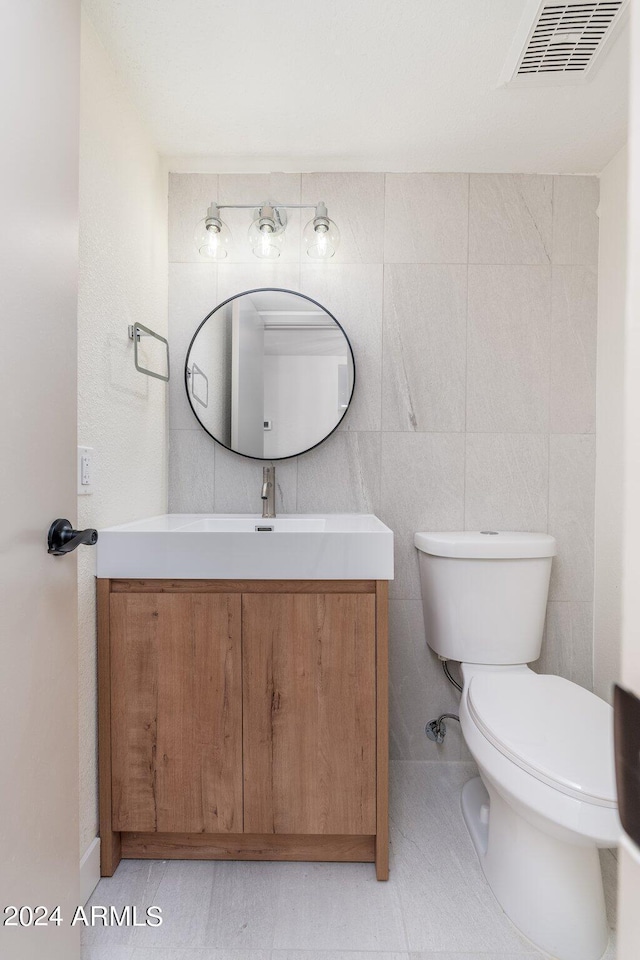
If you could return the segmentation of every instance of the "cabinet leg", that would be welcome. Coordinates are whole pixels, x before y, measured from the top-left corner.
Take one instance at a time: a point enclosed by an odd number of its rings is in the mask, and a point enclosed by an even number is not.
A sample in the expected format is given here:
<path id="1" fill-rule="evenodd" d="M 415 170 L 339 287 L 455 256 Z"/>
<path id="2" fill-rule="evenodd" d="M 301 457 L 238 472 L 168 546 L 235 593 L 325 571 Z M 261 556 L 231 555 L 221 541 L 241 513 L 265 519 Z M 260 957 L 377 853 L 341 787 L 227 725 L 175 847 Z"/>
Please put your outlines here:
<path id="1" fill-rule="evenodd" d="M 100 841 L 100 872 L 102 877 L 112 877 L 121 860 L 121 833 L 110 831 L 101 832 Z"/>
<path id="2" fill-rule="evenodd" d="M 376 876 L 378 881 L 385 881 L 389 879 L 389 848 L 387 835 L 382 836 L 378 834 L 376 837 Z"/>

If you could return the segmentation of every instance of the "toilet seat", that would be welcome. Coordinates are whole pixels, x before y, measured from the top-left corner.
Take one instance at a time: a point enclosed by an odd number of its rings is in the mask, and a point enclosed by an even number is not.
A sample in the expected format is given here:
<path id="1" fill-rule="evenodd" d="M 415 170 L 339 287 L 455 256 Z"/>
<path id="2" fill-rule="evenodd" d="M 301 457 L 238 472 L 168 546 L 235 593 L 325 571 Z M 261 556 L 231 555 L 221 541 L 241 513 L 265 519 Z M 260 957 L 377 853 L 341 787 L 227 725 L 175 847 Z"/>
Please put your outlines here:
<path id="1" fill-rule="evenodd" d="M 557 676 L 536 674 L 528 670 L 522 673 L 482 673 L 472 677 L 467 694 L 469 713 L 479 730 L 503 755 L 536 778 L 568 796 L 602 807 L 617 808 L 613 744 L 613 711 L 609 705 L 593 694 L 576 684 Z"/>

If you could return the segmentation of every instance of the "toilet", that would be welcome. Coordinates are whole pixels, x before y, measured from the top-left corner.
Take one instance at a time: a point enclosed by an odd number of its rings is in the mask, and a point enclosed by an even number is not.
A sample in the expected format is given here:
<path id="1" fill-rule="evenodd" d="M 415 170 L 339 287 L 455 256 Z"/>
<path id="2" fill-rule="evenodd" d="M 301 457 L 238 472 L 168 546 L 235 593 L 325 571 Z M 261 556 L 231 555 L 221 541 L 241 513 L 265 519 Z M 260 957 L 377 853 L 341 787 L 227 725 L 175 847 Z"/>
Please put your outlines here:
<path id="1" fill-rule="evenodd" d="M 462 734 L 481 774 L 463 787 L 461 798 L 462 813 L 487 880 L 504 911 L 524 935 L 541 950 L 557 960 L 601 960 L 609 939 L 598 847 L 616 847 L 620 834 L 615 785 L 612 708 L 597 696 L 563 677 L 536 674 L 528 665 L 540 656 L 550 574 L 557 543 L 545 533 L 482 532 L 416 533 L 427 643 L 441 659 L 460 661 L 463 680 L 460 709 Z"/>

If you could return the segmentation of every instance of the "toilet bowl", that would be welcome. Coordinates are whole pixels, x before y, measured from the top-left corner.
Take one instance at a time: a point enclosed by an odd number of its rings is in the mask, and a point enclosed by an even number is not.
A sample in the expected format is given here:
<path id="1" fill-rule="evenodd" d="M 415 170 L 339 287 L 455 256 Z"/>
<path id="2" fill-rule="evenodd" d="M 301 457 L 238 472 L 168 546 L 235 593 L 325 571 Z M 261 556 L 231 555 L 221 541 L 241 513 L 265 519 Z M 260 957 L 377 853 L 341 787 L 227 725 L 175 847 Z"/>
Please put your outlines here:
<path id="1" fill-rule="evenodd" d="M 609 939 L 598 848 L 616 846 L 620 833 L 614 777 L 612 719 L 610 707 L 588 691 L 559 677 L 534 674 L 527 666 L 484 669 L 463 663 L 464 684 L 460 712 L 463 735 L 482 775 L 464 786 L 461 808 L 485 875 L 505 912 L 525 935 L 552 956 L 568 960 L 600 960 Z"/>
<path id="2" fill-rule="evenodd" d="M 535 674 L 526 664 L 539 656 L 551 563 L 556 548 L 553 538 L 543 534 L 490 533 L 417 534 L 427 642 L 443 659 L 459 659 L 464 680 L 460 708 L 462 733 L 481 774 L 466 784 L 461 795 L 462 812 L 486 878 L 505 912 L 526 937 L 550 956 L 563 960 L 600 960 L 608 945 L 608 930 L 598 848 L 616 846 L 620 833 L 615 787 L 612 708 L 592 693 L 562 677 Z"/>

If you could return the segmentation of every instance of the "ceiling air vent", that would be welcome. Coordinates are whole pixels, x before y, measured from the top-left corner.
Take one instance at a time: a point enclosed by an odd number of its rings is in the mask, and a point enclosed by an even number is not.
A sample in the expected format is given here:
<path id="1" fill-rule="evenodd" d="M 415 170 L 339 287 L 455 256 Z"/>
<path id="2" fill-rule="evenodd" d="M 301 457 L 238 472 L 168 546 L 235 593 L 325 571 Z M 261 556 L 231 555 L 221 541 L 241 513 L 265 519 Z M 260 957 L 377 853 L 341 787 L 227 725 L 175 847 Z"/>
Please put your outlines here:
<path id="1" fill-rule="evenodd" d="M 629 0 L 605 0 L 554 2 L 536 0 L 527 7 L 502 75 L 502 81 L 509 84 L 528 85 L 543 83 L 573 82 L 586 80 L 593 71 L 594 65 L 621 22 Z"/>

